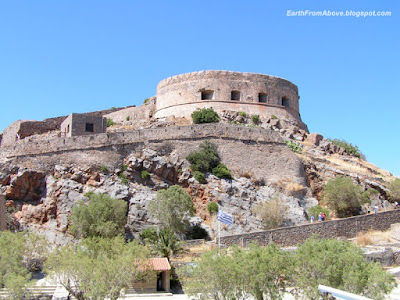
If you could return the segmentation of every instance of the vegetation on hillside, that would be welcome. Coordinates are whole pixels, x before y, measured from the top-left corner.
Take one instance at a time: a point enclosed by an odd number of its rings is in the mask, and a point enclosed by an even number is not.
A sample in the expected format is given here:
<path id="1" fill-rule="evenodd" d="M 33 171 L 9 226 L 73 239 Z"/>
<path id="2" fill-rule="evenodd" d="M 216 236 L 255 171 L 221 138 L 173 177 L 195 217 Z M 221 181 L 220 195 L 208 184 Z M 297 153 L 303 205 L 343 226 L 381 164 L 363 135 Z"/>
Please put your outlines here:
<path id="1" fill-rule="evenodd" d="M 267 201 L 262 201 L 258 203 L 255 207 L 254 211 L 256 214 L 262 221 L 266 229 L 271 229 L 279 227 L 283 224 L 287 209 L 287 206 L 282 203 L 282 199 L 277 195 L 275 195 Z"/>
<path id="2" fill-rule="evenodd" d="M 190 168 L 194 172 L 200 172 L 204 174 L 208 172 L 214 173 L 213 174 L 218 177 L 221 178 L 231 179 L 232 177 L 229 171 L 225 165 L 221 163 L 220 157 L 218 153 L 217 146 L 209 141 L 206 141 L 199 145 L 199 150 L 191 152 L 186 158 L 191 164 Z M 198 173 L 195 178 L 201 183 L 202 179 Z"/>
<path id="3" fill-rule="evenodd" d="M 212 123 L 219 122 L 220 118 L 217 113 L 217 111 L 216 113 L 212 107 L 211 108 L 207 108 L 199 109 L 199 108 L 192 113 L 191 116 L 194 124 L 208 123 Z"/>
<path id="4" fill-rule="evenodd" d="M 390 185 L 390 199 L 393 201 L 400 201 L 400 178 L 397 178 L 393 180 Z"/>
<path id="5" fill-rule="evenodd" d="M 365 157 L 361 151 L 359 149 L 357 145 L 354 145 L 342 139 L 327 139 L 330 141 L 336 146 L 344 148 L 347 154 L 361 158 L 365 158 Z"/>
<path id="6" fill-rule="evenodd" d="M 297 143 L 290 140 L 286 140 L 285 142 L 286 144 L 293 152 L 298 153 L 302 153 L 302 149 L 300 145 L 297 144 Z"/>
<path id="7" fill-rule="evenodd" d="M 127 205 L 126 201 L 112 198 L 105 194 L 99 194 L 89 193 L 89 202 L 87 204 L 82 201 L 72 207 L 70 219 L 71 224 L 70 226 L 70 230 L 73 235 L 78 238 L 95 237 L 104 237 L 111 238 L 124 233 L 124 226 L 127 220 Z"/>
<path id="8" fill-rule="evenodd" d="M 364 192 L 361 186 L 355 184 L 350 177 L 335 177 L 337 178 L 330 179 L 324 187 L 323 196 L 323 201 L 332 211 L 336 211 L 339 217 L 345 217 L 359 214 L 360 207 L 361 205 L 369 202 L 369 194 Z"/>

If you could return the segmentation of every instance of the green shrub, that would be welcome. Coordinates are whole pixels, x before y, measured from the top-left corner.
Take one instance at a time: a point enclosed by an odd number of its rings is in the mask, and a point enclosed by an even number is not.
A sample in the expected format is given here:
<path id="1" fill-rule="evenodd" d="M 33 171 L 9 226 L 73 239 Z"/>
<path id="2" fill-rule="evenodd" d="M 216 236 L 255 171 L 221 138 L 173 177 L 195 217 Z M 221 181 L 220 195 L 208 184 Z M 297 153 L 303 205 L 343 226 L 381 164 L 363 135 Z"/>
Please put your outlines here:
<path id="1" fill-rule="evenodd" d="M 219 165 L 212 169 L 212 173 L 216 176 L 220 178 L 231 179 L 232 179 L 232 177 L 230 172 L 227 168 L 226 165 L 220 163 Z"/>
<path id="2" fill-rule="evenodd" d="M 116 124 L 117 123 L 112 120 L 113 119 L 107 118 L 106 125 L 108 127 L 112 126 Z"/>
<path id="3" fill-rule="evenodd" d="M 360 185 L 356 185 L 350 177 L 337 177 L 333 179 L 330 179 L 324 187 L 323 195 L 323 199 L 325 203 L 331 210 L 336 211 L 339 217 L 345 217 L 359 214 L 359 209 L 361 205 L 369 201 L 369 199 L 363 191 Z"/>
<path id="4" fill-rule="evenodd" d="M 347 154 L 358 157 L 364 156 L 356 145 L 353 145 L 342 139 L 327 139 L 330 141 L 336 146 L 344 148 Z"/>
<path id="5" fill-rule="evenodd" d="M 130 116 L 127 116 L 126 119 L 126 121 L 129 121 L 130 120 Z"/>
<path id="6" fill-rule="evenodd" d="M 209 239 L 209 236 L 207 231 L 202 227 L 198 224 L 190 226 L 189 230 L 187 234 L 187 238 L 190 239 Z"/>
<path id="7" fill-rule="evenodd" d="M 149 180 L 150 178 L 150 173 L 147 171 L 143 170 L 141 173 L 141 178 L 144 180 Z"/>
<path id="8" fill-rule="evenodd" d="M 318 220 L 319 213 L 325 213 L 325 218 L 328 219 L 329 215 L 329 210 L 325 208 L 324 208 L 318 204 L 312 207 L 308 210 L 308 219 L 309 221 L 312 215 L 313 215 L 316 221 L 317 220 Z"/>
<path id="9" fill-rule="evenodd" d="M 146 104 L 147 104 L 147 102 L 151 99 L 147 98 L 146 98 L 143 103 Z"/>
<path id="10" fill-rule="evenodd" d="M 207 210 L 208 210 L 210 214 L 215 213 L 217 213 L 219 209 L 218 206 L 219 205 L 215 202 L 208 202 L 207 206 Z"/>
<path id="11" fill-rule="evenodd" d="M 201 143 L 198 151 L 193 151 L 185 158 L 191 163 L 190 167 L 192 171 L 199 171 L 203 173 L 210 172 L 219 164 L 220 160 L 216 145 L 208 141 Z"/>
<path id="12" fill-rule="evenodd" d="M 260 119 L 259 115 L 252 115 L 252 118 L 251 116 L 253 124 L 258 125 L 260 123 Z"/>
<path id="13" fill-rule="evenodd" d="M 150 227 L 143 230 L 140 235 L 143 240 L 152 242 L 153 241 L 157 240 L 157 233 L 155 229 L 156 228 Z"/>
<path id="14" fill-rule="evenodd" d="M 126 224 L 127 216 L 127 202 L 123 200 L 114 199 L 105 194 L 91 194 L 89 197 L 89 202 L 87 205 L 82 201 L 72 207 L 70 219 L 71 223 L 70 229 L 73 235 L 78 238 L 95 237 L 93 236 L 111 238 L 124 233 L 124 225 Z"/>
<path id="15" fill-rule="evenodd" d="M 293 152 L 298 153 L 302 153 L 302 148 L 296 143 L 289 140 L 286 140 L 285 142 L 286 144 Z"/>
<path id="16" fill-rule="evenodd" d="M 124 164 L 123 164 L 121 169 L 123 173 L 124 172 L 127 170 L 128 166 Z"/>
<path id="17" fill-rule="evenodd" d="M 192 119 L 194 124 L 206 123 L 210 123 L 219 122 L 220 119 L 217 113 L 217 112 L 214 111 L 212 107 L 210 108 L 208 108 L 198 109 L 191 114 Z"/>
<path id="18" fill-rule="evenodd" d="M 199 171 L 195 171 L 194 173 L 194 177 L 198 182 L 202 184 L 207 183 L 207 181 L 206 181 L 204 173 L 203 173 Z"/>
<path id="19" fill-rule="evenodd" d="M 277 116 L 272 114 L 271 117 L 273 119 L 279 119 Z"/>
<path id="20" fill-rule="evenodd" d="M 127 185 L 129 181 L 128 180 L 125 174 L 121 173 L 118 175 L 118 176 L 123 184 Z"/>
<path id="21" fill-rule="evenodd" d="M 100 165 L 100 169 L 101 173 L 106 174 L 110 173 L 109 172 L 108 168 L 106 166 L 102 165 L 101 167 Z"/>
<path id="22" fill-rule="evenodd" d="M 247 117 L 247 116 L 246 112 L 242 111 L 238 112 L 239 115 L 243 117 Z"/>

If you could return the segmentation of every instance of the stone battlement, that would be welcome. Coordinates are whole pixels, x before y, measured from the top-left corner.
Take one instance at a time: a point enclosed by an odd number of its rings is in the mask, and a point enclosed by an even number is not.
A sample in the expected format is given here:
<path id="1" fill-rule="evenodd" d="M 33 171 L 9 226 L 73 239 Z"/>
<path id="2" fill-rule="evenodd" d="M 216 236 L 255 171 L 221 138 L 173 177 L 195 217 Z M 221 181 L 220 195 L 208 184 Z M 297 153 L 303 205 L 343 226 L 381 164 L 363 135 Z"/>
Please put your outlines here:
<path id="1" fill-rule="evenodd" d="M 216 124 L 208 124 L 145 129 L 128 132 L 121 132 L 105 133 L 82 136 L 66 137 L 54 137 L 50 138 L 46 141 L 36 141 L 22 140 L 16 141 L 14 145 L 9 147 L 0 148 L 0 159 L 4 161 L 18 157 L 42 154 L 56 153 L 66 151 L 92 149 L 150 141 L 153 142 L 169 140 L 185 140 L 209 138 L 213 138 L 228 139 L 244 141 L 250 141 L 258 143 L 268 143 L 286 145 L 277 133 L 271 130 L 215 123 Z"/>
<path id="2" fill-rule="evenodd" d="M 244 77 L 251 81 L 267 81 L 274 80 L 278 81 L 280 80 L 284 81 L 293 86 L 294 89 L 298 89 L 296 85 L 285 79 L 280 77 L 259 73 L 244 72 L 240 72 L 221 70 L 204 70 L 202 71 L 198 71 L 176 75 L 167 78 L 159 82 L 158 89 L 166 85 L 177 83 L 193 79 L 206 78 L 216 78 L 220 76 L 225 78 L 228 77 L 235 78 L 235 76 L 243 78 Z"/>

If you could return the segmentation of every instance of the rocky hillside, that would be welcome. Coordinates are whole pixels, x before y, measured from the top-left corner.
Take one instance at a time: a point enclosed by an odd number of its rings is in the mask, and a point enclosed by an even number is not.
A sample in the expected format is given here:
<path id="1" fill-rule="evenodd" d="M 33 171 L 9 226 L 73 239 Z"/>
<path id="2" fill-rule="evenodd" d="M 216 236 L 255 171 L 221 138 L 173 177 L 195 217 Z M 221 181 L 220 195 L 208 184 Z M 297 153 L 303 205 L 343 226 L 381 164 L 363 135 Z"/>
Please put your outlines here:
<path id="1" fill-rule="evenodd" d="M 137 236 L 144 228 L 157 224 L 157 220 L 151 218 L 147 210 L 148 205 L 155 197 L 158 190 L 177 184 L 185 188 L 192 197 L 196 210 L 192 223 L 199 224 L 209 232 L 210 237 L 214 236 L 217 225 L 215 216 L 207 212 L 207 204 L 213 201 L 218 202 L 224 211 L 234 216 L 234 225 L 221 227 L 223 235 L 257 231 L 265 228 L 258 215 L 256 207 L 261 203 L 277 198 L 284 208 L 283 226 L 306 223 L 307 210 L 320 200 L 323 186 L 327 180 L 338 175 L 347 175 L 366 188 L 374 188 L 380 192 L 380 199 L 376 198 L 374 203 L 389 209 L 391 204 L 385 200 L 388 183 L 394 178 L 388 172 L 380 169 L 359 158 L 348 155 L 344 149 L 335 145 L 318 134 L 311 134 L 288 121 L 273 117 L 256 122 L 250 116 L 226 111 L 222 117 L 222 122 L 231 124 L 218 127 L 214 136 L 189 139 L 169 139 L 165 141 L 147 139 L 137 143 L 120 146 L 108 146 L 20 157 L 2 162 L 0 169 L 0 191 L 6 195 L 6 204 L 11 217 L 9 226 L 38 231 L 57 244 L 63 244 L 73 239 L 68 232 L 68 219 L 72 206 L 81 201 L 88 201 L 87 192 L 106 193 L 115 198 L 126 200 L 129 205 L 128 222 L 125 229 L 128 235 Z M 200 184 L 192 176 L 186 156 L 200 145 L 205 139 L 217 145 L 222 161 L 231 170 L 234 180 L 220 179 L 208 173 L 206 184 Z M 254 136 L 253 131 L 268 139 L 245 139 L 243 134 L 235 138 L 222 138 L 224 130 L 232 130 L 232 128 L 248 128 L 248 135 Z M 170 127 L 187 124 L 187 120 L 170 119 L 141 123 L 141 128 Z M 127 119 L 122 109 L 118 113 L 119 123 L 109 128 L 110 132 L 134 130 L 124 123 Z M 284 139 L 296 143 L 301 150 L 294 154 L 286 145 Z M 150 173 L 150 179 L 143 179 L 141 175 L 144 170 Z M 202 130 L 201 124 L 192 130 Z"/>

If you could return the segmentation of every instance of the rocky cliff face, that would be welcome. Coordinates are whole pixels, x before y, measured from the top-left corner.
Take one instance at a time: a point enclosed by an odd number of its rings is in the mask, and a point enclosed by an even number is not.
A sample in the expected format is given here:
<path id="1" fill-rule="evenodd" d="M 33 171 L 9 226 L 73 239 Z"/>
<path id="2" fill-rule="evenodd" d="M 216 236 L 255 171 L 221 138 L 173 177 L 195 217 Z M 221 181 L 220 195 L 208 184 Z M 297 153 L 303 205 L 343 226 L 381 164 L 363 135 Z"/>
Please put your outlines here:
<path id="1" fill-rule="evenodd" d="M 222 226 L 222 235 L 241 233 L 262 230 L 264 226 L 254 208 L 261 202 L 269 201 L 276 196 L 286 208 L 282 224 L 287 226 L 305 223 L 307 210 L 318 203 L 323 185 L 331 178 L 337 175 L 348 175 L 367 188 L 372 187 L 378 190 L 382 197 L 378 205 L 389 207 L 389 203 L 385 201 L 386 187 L 391 178 L 390 174 L 360 159 L 346 155 L 345 151 L 335 146 L 318 134 L 311 134 L 288 121 L 271 118 L 260 122 L 259 126 L 265 129 L 265 133 L 279 135 L 274 143 L 213 137 L 189 140 L 145 141 L 128 145 L 98 148 L 29 156 L 8 161 L 0 166 L 0 191 L 7 196 L 7 207 L 14 219 L 13 225 L 42 233 L 51 241 L 61 245 L 74 239 L 68 233 L 68 219 L 72 206 L 81 201 L 88 201 L 87 192 L 106 193 L 112 197 L 125 200 L 129 203 L 128 222 L 125 229 L 128 235 L 137 236 L 144 228 L 157 224 L 157 220 L 151 218 L 147 210 L 148 204 L 155 198 L 157 191 L 175 184 L 181 185 L 191 194 L 196 210 L 196 216 L 191 222 L 201 224 L 213 237 L 217 227 L 216 218 L 207 211 L 207 202 L 217 201 L 225 212 L 234 216 L 234 224 L 230 226 Z M 220 179 L 212 175 L 207 176 L 208 184 L 200 184 L 192 177 L 186 157 L 189 152 L 195 150 L 204 139 L 216 143 L 223 162 L 232 172 L 233 180 Z M 237 113 L 225 112 L 222 117 L 224 121 L 234 123 L 238 126 L 251 124 L 250 118 Z M 282 138 L 298 143 L 303 150 L 301 154 L 295 154 L 284 144 Z M 173 126 L 173 123 L 164 121 L 157 123 L 152 122 L 149 126 Z M 141 173 L 144 169 L 150 173 L 150 180 L 142 180 Z M 112 131 L 117 131 L 119 127 L 114 127 Z"/>

